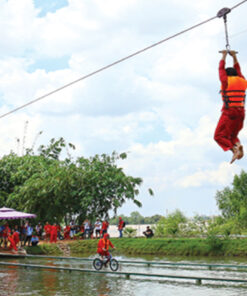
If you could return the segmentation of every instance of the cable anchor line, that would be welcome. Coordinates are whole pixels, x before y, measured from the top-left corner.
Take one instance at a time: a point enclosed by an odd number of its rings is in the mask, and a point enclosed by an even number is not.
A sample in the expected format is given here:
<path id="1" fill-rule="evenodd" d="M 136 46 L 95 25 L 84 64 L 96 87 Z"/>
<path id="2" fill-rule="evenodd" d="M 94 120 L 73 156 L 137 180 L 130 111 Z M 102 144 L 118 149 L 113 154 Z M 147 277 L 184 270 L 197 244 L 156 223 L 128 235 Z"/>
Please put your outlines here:
<path id="1" fill-rule="evenodd" d="M 226 45 L 226 49 L 228 53 L 229 52 L 231 48 L 230 49 L 229 39 L 227 23 L 227 13 L 228 15 L 231 11 L 231 9 L 226 7 L 224 8 L 223 8 L 217 13 L 217 17 L 221 18 L 222 17 L 223 17 L 225 30 Z"/>

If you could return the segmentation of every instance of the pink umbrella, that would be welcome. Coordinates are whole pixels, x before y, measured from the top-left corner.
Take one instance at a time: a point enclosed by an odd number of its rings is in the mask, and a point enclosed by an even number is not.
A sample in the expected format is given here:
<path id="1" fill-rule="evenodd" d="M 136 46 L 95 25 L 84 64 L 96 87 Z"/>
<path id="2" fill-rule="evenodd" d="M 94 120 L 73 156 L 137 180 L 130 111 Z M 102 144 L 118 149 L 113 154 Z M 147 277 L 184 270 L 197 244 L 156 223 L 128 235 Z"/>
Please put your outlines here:
<path id="1" fill-rule="evenodd" d="M 0 220 L 18 219 L 33 218 L 37 217 L 36 216 L 36 215 L 28 213 L 20 212 L 10 208 L 2 207 L 4 208 L 0 208 Z"/>

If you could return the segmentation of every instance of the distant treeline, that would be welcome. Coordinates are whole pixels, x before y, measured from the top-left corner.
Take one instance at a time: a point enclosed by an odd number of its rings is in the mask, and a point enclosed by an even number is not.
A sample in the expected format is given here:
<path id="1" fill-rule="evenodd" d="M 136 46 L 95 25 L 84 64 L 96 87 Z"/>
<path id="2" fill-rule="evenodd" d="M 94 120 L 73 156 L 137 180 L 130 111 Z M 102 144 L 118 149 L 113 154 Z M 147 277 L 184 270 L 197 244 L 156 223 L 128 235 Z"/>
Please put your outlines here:
<path id="1" fill-rule="evenodd" d="M 135 211 L 131 213 L 130 216 L 126 216 L 122 214 L 121 214 L 116 217 L 109 220 L 110 224 L 115 225 L 117 225 L 119 217 L 122 217 L 126 224 L 134 225 L 132 224 L 156 224 L 163 216 L 157 214 L 149 217 L 145 217 L 141 215 L 138 211 Z"/>

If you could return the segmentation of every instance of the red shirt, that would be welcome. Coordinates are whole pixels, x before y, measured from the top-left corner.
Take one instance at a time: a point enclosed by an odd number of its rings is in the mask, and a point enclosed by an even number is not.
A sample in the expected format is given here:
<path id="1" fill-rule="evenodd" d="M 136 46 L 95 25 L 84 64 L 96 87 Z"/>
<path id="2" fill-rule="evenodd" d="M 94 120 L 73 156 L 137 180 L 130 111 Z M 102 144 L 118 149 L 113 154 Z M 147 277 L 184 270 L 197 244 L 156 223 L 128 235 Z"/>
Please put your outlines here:
<path id="1" fill-rule="evenodd" d="M 64 232 L 68 233 L 69 231 L 70 233 L 70 226 L 68 225 L 64 228 Z"/>
<path id="2" fill-rule="evenodd" d="M 119 219 L 118 229 L 121 230 L 123 229 L 124 220 L 123 222 L 122 218 L 120 221 Z"/>
<path id="3" fill-rule="evenodd" d="M 51 225 L 49 224 L 45 224 L 44 229 L 47 234 L 49 234 L 51 231 Z"/>
<path id="4" fill-rule="evenodd" d="M 107 229 L 109 225 L 109 223 L 105 221 L 103 221 L 102 226 L 102 230 L 107 230 Z"/>
<path id="5" fill-rule="evenodd" d="M 3 231 L 3 235 L 2 236 L 4 237 L 8 237 L 10 233 L 11 232 L 9 227 L 7 226 L 6 225 Z"/>

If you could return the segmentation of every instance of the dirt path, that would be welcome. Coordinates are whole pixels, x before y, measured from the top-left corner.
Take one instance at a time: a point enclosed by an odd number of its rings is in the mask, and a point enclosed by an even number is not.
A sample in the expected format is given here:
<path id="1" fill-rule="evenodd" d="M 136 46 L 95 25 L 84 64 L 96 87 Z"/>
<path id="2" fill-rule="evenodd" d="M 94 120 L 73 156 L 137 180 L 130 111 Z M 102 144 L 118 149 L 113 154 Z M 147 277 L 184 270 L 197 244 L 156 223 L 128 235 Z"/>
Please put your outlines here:
<path id="1" fill-rule="evenodd" d="M 63 255 L 63 256 L 68 257 L 70 257 L 70 253 L 71 255 L 69 244 L 65 243 L 62 241 L 58 241 L 57 244 L 60 250 L 62 251 Z"/>

